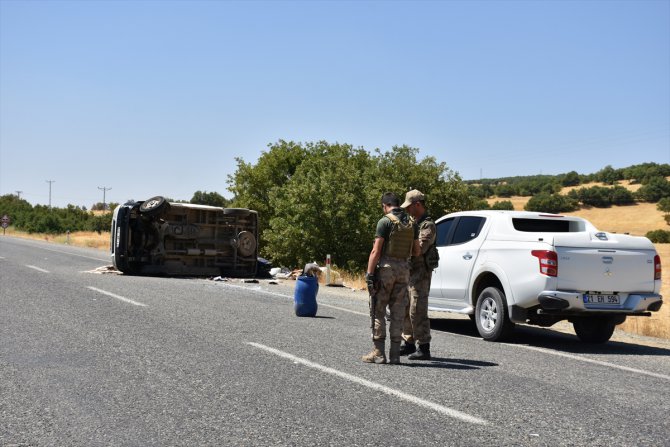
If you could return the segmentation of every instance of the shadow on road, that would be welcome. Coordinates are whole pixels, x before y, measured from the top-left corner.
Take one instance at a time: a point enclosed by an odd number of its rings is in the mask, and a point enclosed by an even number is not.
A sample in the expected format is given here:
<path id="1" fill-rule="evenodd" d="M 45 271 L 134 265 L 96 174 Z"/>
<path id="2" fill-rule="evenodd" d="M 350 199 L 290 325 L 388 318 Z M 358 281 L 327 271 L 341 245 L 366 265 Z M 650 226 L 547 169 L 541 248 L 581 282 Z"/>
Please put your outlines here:
<path id="1" fill-rule="evenodd" d="M 604 344 L 591 344 L 582 342 L 573 334 L 566 333 L 551 329 L 522 325 L 517 325 L 515 331 L 510 339 L 504 341 L 509 344 L 519 344 L 571 353 L 587 354 L 636 355 L 647 355 L 666 356 L 670 355 L 670 348 L 649 346 L 635 343 L 633 335 L 630 342 L 616 341 L 610 341 Z M 430 319 L 431 330 L 451 333 L 480 338 L 474 323 L 468 319 Z"/>
<path id="2" fill-rule="evenodd" d="M 486 367 L 498 366 L 498 364 L 490 362 L 465 359 L 457 359 L 436 357 L 432 357 L 432 359 L 428 361 L 414 361 L 403 358 L 402 363 L 403 365 L 413 367 L 420 367 L 439 368 L 459 370 L 477 370 Z"/>

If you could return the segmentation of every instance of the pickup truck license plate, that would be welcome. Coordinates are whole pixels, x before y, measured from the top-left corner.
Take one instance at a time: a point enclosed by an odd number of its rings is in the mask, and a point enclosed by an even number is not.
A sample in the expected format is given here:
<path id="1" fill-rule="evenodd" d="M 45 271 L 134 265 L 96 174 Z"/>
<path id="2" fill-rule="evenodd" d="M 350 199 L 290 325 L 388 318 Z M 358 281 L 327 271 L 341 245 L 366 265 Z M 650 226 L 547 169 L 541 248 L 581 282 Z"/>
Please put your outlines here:
<path id="1" fill-rule="evenodd" d="M 583 294 L 583 302 L 587 304 L 597 304 L 616 305 L 620 304 L 620 299 L 619 295 L 609 294 Z"/>

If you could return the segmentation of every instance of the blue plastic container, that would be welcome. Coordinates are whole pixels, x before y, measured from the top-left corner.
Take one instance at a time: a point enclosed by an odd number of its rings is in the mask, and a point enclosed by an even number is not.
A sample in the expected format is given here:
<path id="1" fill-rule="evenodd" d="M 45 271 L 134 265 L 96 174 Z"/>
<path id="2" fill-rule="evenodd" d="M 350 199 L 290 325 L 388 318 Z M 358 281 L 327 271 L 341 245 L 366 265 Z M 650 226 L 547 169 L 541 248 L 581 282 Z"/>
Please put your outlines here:
<path id="1" fill-rule="evenodd" d="M 317 312 L 317 306 L 316 296 L 319 288 L 317 277 L 313 276 L 299 276 L 296 281 L 296 285 L 294 293 L 294 309 L 297 316 L 304 317 L 314 317 Z"/>

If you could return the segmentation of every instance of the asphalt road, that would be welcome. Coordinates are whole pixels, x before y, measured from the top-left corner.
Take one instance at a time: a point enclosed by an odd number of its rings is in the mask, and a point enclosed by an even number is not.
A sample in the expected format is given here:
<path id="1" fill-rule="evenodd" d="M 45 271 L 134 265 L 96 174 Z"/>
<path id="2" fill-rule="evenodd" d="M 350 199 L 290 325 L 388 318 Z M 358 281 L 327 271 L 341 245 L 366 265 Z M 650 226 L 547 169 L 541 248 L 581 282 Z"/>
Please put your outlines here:
<path id="1" fill-rule="evenodd" d="M 319 310 L 316 319 L 294 316 L 291 284 L 220 282 L 203 279 L 138 277 L 91 272 L 110 263 L 104 252 L 0 236 L 0 446 L 169 446 L 288 445 L 555 446 L 670 445 L 670 344 L 660 340 L 652 344 L 634 340 L 592 347 L 578 342 L 574 335 L 543 329 L 521 327 L 510 343 L 488 343 L 478 338 L 468 320 L 443 318 L 433 320 L 432 361 L 387 365 L 362 364 L 360 357 L 371 349 L 367 308 L 364 293 L 322 287 L 318 294 Z"/>

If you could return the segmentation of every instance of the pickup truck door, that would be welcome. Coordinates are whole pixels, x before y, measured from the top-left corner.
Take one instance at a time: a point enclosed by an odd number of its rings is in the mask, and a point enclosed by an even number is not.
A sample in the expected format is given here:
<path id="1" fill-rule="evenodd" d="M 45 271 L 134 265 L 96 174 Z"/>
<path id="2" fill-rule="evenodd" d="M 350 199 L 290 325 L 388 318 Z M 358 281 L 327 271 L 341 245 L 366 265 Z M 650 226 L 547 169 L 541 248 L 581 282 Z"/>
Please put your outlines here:
<path id="1" fill-rule="evenodd" d="M 464 310 L 469 304 L 467 297 L 467 292 L 472 271 L 479 253 L 479 249 L 484 241 L 483 228 L 487 218 L 480 216 L 461 216 L 455 218 L 449 229 L 448 238 L 445 245 L 437 247 L 440 257 L 440 264 L 433 276 L 434 288 L 439 289 L 439 295 L 431 289 L 431 296 L 435 297 L 435 305 L 452 310 Z"/>

